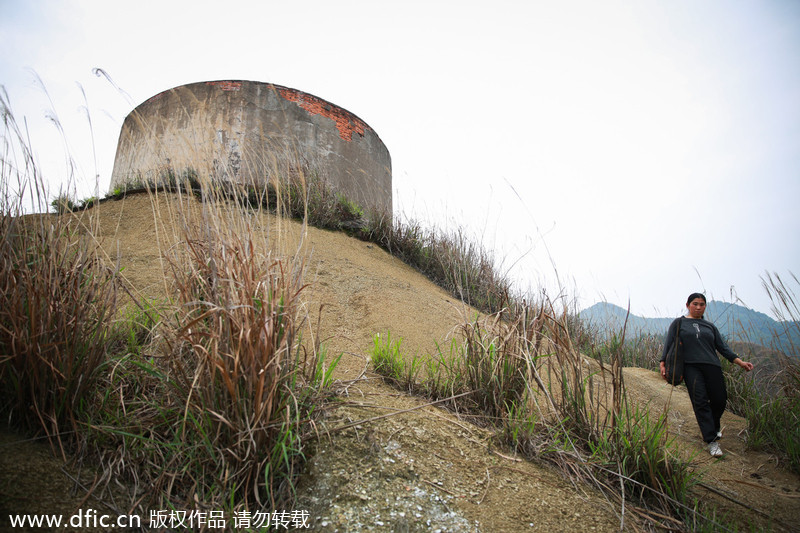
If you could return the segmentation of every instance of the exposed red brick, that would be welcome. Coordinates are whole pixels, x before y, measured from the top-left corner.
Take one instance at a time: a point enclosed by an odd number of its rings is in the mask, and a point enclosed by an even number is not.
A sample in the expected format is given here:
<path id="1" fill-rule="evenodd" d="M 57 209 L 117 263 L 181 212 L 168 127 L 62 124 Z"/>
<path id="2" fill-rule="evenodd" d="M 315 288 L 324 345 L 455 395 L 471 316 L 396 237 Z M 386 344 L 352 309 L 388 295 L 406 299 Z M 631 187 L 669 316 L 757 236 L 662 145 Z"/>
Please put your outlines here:
<path id="1" fill-rule="evenodd" d="M 345 110 L 333 105 L 326 101 L 311 95 L 293 89 L 283 88 L 277 89 L 282 97 L 289 101 L 296 103 L 311 114 L 324 116 L 334 121 L 342 139 L 347 141 L 351 141 L 354 132 L 363 137 L 368 126 L 364 122 Z"/>

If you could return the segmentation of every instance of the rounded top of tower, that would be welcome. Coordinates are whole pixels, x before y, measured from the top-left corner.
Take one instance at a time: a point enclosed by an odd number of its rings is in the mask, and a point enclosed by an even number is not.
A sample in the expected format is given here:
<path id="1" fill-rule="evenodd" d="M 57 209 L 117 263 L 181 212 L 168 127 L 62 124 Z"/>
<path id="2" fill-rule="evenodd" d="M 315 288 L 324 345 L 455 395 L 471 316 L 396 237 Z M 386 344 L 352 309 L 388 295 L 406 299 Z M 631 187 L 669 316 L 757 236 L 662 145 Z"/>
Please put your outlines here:
<path id="1" fill-rule="evenodd" d="M 244 80 L 218 80 L 186 84 L 163 91 L 144 101 L 127 116 L 122 126 L 112 178 L 111 189 L 137 182 L 157 182 L 166 169 L 176 175 L 187 169 L 215 180 L 225 180 L 253 184 L 264 183 L 288 165 L 312 169 L 333 189 L 359 205 L 392 212 L 391 157 L 377 133 L 355 114 L 324 99 L 296 89 L 270 83 Z"/>

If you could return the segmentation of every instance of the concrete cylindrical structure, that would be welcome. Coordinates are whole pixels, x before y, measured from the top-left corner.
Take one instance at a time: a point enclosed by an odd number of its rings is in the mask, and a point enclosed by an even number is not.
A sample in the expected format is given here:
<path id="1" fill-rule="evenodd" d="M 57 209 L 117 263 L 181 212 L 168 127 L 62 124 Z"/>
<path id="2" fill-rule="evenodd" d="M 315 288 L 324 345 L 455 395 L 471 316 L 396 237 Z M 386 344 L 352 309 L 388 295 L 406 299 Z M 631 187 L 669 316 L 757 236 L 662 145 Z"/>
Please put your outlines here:
<path id="1" fill-rule="evenodd" d="M 316 172 L 334 190 L 363 207 L 375 208 L 391 214 L 392 208 L 391 160 L 388 150 L 373 129 L 352 113 L 320 98 L 297 90 L 273 84 L 250 81 L 210 81 L 179 86 L 156 95 L 135 108 L 126 118 L 121 129 L 111 181 L 111 190 L 149 183 L 158 183 L 169 171 L 179 176 L 189 168 L 202 177 L 264 187 L 274 174 L 293 173 L 300 167 Z"/>

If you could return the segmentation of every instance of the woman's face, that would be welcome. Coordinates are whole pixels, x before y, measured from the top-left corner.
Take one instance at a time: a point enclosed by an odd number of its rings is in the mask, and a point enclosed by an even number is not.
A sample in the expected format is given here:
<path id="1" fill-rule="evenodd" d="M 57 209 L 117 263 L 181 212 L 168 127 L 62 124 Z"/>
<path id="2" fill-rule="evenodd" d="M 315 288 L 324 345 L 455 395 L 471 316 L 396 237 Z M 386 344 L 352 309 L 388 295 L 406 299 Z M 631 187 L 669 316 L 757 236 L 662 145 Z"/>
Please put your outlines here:
<path id="1" fill-rule="evenodd" d="M 700 319 L 703 317 L 705 310 L 706 306 L 706 302 L 701 298 L 694 298 L 687 306 L 688 311 L 691 318 Z"/>

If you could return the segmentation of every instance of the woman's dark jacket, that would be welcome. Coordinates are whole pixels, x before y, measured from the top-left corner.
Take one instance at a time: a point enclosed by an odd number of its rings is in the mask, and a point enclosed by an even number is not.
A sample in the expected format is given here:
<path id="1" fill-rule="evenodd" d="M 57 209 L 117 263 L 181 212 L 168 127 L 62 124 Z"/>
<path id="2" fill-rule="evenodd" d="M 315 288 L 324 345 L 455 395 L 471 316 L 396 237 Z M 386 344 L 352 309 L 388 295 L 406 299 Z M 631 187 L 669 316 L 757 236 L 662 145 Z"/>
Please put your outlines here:
<path id="1" fill-rule="evenodd" d="M 680 322 L 680 350 L 684 363 L 701 363 L 721 366 L 717 352 L 721 353 L 725 358 L 732 362 L 738 357 L 728 346 L 725 342 L 716 326 L 710 322 L 703 319 L 696 319 L 683 317 L 672 322 L 668 330 L 661 361 L 665 361 L 667 355 L 674 345 L 676 325 Z"/>

